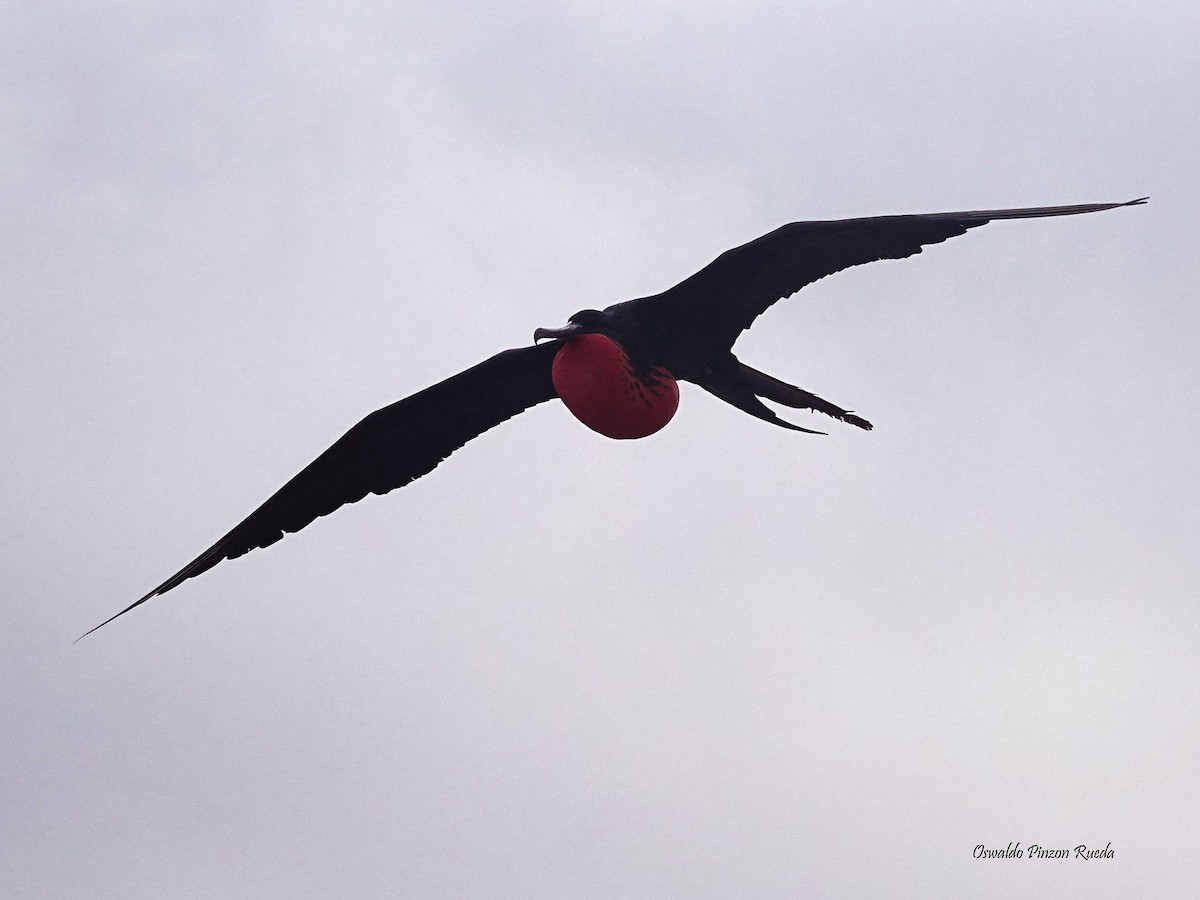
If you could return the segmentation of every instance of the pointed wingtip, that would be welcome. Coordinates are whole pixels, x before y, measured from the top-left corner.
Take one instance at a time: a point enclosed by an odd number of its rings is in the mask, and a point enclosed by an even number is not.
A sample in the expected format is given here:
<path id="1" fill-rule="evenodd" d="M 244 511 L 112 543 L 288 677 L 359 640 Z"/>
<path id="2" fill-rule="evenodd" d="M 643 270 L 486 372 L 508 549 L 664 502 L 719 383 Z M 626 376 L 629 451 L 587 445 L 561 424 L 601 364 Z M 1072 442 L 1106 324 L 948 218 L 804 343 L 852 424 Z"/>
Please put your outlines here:
<path id="1" fill-rule="evenodd" d="M 88 636 L 146 601 L 158 593 L 158 589 L 156 589 L 136 601 L 103 621 L 75 639 L 72 643 L 74 645 Z"/>

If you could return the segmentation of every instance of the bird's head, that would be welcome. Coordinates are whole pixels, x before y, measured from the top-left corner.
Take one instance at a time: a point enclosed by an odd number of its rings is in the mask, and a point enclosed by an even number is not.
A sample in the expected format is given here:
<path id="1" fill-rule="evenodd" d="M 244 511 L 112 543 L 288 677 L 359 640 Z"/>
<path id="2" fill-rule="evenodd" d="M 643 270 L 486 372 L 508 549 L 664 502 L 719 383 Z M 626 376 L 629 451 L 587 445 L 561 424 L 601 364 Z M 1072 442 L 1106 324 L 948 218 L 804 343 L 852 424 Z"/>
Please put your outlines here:
<path id="1" fill-rule="evenodd" d="M 611 327 L 610 317 L 604 312 L 593 309 L 586 309 L 578 312 L 569 317 L 567 325 L 558 329 L 537 328 L 534 333 L 534 342 L 544 339 L 558 339 L 567 340 L 586 334 L 610 334 Z"/>

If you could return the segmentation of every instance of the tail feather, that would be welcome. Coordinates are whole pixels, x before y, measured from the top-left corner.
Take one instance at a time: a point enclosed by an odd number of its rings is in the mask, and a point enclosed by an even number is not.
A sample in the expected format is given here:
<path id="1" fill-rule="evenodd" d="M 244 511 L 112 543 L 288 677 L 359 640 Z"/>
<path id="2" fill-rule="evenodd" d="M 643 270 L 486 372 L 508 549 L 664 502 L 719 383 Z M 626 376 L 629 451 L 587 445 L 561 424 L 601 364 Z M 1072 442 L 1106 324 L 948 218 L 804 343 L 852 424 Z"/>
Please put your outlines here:
<path id="1" fill-rule="evenodd" d="M 813 434 L 827 434 L 822 432 L 795 425 L 782 419 L 772 410 L 760 401 L 751 390 L 740 385 L 729 383 L 717 384 L 710 380 L 699 385 L 722 400 L 751 415 L 773 424 L 788 429 Z"/>
<path id="2" fill-rule="evenodd" d="M 760 397 L 791 408 L 812 410 L 866 430 L 873 429 L 870 422 L 807 391 L 781 381 L 735 360 L 732 366 L 726 369 L 719 379 L 709 379 L 700 385 L 712 394 L 751 415 L 784 428 L 815 434 L 826 433 L 795 425 L 782 419 L 772 410 L 760 401 Z"/>
<path id="3" fill-rule="evenodd" d="M 867 430 L 871 430 L 873 426 L 870 422 L 848 410 L 843 409 L 810 392 L 786 383 L 739 362 L 737 373 L 739 382 L 751 390 L 755 395 L 791 408 L 812 410 Z"/>

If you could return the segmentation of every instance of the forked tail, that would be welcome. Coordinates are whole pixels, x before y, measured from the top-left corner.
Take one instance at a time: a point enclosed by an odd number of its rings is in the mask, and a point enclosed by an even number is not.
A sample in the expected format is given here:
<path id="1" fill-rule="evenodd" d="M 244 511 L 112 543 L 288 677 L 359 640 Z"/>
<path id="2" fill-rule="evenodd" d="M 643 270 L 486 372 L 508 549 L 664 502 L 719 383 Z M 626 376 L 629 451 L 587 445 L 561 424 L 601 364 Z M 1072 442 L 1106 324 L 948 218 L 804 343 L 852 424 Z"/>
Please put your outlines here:
<path id="1" fill-rule="evenodd" d="M 795 425 L 782 419 L 772 410 L 760 401 L 760 397 L 790 408 L 812 410 L 867 430 L 873 427 L 870 422 L 817 396 L 810 392 L 788 384 L 735 360 L 732 366 L 723 371 L 720 377 L 706 380 L 701 386 L 717 397 L 758 418 L 784 428 L 815 434 L 826 433 Z"/>

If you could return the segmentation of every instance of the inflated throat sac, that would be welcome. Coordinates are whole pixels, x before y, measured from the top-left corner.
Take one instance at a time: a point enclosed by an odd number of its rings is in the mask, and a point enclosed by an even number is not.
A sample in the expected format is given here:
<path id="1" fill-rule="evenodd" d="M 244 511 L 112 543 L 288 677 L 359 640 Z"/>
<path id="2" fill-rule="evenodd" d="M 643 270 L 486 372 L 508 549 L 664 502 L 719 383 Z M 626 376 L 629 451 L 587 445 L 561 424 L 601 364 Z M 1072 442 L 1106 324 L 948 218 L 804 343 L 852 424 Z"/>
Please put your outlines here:
<path id="1" fill-rule="evenodd" d="M 639 378 L 627 354 L 615 341 L 601 334 L 585 334 L 569 339 L 556 355 L 552 365 L 552 378 L 555 389 L 571 413 L 592 430 L 614 439 L 634 439 L 650 436 L 668 423 L 678 407 L 679 392 L 677 383 L 671 374 L 661 367 L 652 370 L 652 382 Z"/>

